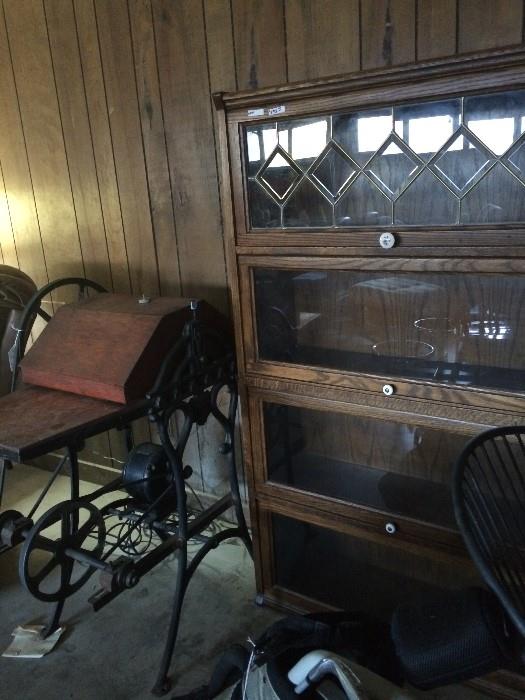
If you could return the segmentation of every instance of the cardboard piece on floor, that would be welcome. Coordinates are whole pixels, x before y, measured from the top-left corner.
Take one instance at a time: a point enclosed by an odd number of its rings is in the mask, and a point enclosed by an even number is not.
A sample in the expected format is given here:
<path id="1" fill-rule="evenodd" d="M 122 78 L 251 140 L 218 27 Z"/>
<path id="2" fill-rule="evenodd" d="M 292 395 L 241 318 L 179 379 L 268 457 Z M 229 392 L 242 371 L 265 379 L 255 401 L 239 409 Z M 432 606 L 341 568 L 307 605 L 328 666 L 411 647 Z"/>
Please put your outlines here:
<path id="1" fill-rule="evenodd" d="M 65 630 L 65 627 L 60 627 L 54 632 L 46 638 L 42 638 L 42 634 L 45 629 L 45 625 L 27 625 L 23 626 L 17 626 L 12 633 L 13 640 L 6 650 L 2 654 L 3 657 L 12 658 L 40 658 L 52 651 L 58 641 Z"/>

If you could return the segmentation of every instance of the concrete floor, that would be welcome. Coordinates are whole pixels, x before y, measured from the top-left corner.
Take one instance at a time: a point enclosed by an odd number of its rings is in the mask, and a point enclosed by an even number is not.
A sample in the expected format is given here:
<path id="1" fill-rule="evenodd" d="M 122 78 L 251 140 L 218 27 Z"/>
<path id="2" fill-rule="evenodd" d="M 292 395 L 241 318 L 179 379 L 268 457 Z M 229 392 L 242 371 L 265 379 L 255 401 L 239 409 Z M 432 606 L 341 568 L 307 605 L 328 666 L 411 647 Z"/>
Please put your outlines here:
<path id="1" fill-rule="evenodd" d="M 68 629 L 53 652 L 39 660 L 0 658 L 0 700 L 136 700 L 149 698 L 162 651 L 172 599 L 175 562 L 167 560 L 143 578 L 137 587 L 124 593 L 96 614 L 86 600 L 98 587 L 96 575 L 78 592 L 67 601 L 63 620 Z M 279 614 L 254 605 L 255 590 L 252 563 L 243 546 L 232 539 L 207 556 L 190 584 L 184 606 L 179 638 L 171 669 L 176 692 L 181 693 L 207 682 L 214 660 L 229 644 L 245 641 L 248 635 L 260 634 Z M 45 621 L 49 606 L 33 598 L 20 584 L 17 573 L 18 549 L 0 556 L 0 653 L 10 644 L 12 630 L 19 624 Z M 37 469 L 21 466 L 9 473 L 3 509 L 14 508 L 25 513 L 49 475 Z M 67 479 L 63 478 L 39 512 L 67 496 Z M 82 490 L 89 491 L 94 487 L 85 483 Z"/>
<path id="2" fill-rule="evenodd" d="M 67 602 L 63 618 L 67 631 L 53 652 L 38 660 L 0 658 L 0 700 L 146 700 L 155 678 L 164 640 L 172 594 L 175 562 L 167 560 L 143 578 L 136 588 L 124 593 L 96 614 L 86 601 L 98 585 L 95 576 Z M 254 584 L 252 564 L 243 546 L 234 541 L 223 544 L 206 558 L 192 581 L 186 598 L 177 646 L 171 669 L 176 695 L 206 683 L 217 656 L 230 644 L 245 641 L 248 635 L 256 636 L 278 617 L 277 613 L 254 605 Z M 0 653 L 8 646 L 13 628 L 19 624 L 45 621 L 48 607 L 31 597 L 21 586 L 17 575 L 18 549 L 0 556 Z M 1 509 L 14 508 L 25 513 L 49 475 L 37 469 L 23 466 L 9 473 L 5 499 Z M 485 697 L 465 688 L 449 688 L 442 692 L 418 693 L 416 697 L 430 700 L 476 700 Z M 63 477 L 56 490 L 42 505 L 40 511 L 67 496 L 67 480 Z M 84 483 L 82 489 L 91 491 L 92 485 Z"/>

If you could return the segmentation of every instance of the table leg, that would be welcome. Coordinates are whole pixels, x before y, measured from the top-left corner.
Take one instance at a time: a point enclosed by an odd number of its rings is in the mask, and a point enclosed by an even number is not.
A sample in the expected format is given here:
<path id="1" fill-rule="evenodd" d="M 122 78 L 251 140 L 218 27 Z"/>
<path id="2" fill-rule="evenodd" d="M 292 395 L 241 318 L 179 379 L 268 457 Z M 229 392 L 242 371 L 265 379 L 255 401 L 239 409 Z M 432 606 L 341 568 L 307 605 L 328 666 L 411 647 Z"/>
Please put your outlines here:
<path id="1" fill-rule="evenodd" d="M 1 507 L 4 488 L 5 487 L 6 475 L 7 470 L 12 468 L 12 464 L 9 460 L 2 458 L 0 461 L 0 505 Z"/>
<path id="2" fill-rule="evenodd" d="M 176 552 L 177 560 L 177 570 L 175 591 L 173 605 L 168 634 L 156 682 L 151 692 L 159 697 L 165 694 L 171 689 L 171 682 L 168 676 L 168 673 L 176 642 L 179 628 L 182 606 L 186 589 L 187 547 L 187 543 L 185 540 L 183 544 Z"/>
<path id="3" fill-rule="evenodd" d="M 79 477 L 78 454 L 76 448 L 68 445 L 67 450 L 68 458 L 70 465 L 70 494 L 71 500 L 77 500 L 79 497 Z"/>

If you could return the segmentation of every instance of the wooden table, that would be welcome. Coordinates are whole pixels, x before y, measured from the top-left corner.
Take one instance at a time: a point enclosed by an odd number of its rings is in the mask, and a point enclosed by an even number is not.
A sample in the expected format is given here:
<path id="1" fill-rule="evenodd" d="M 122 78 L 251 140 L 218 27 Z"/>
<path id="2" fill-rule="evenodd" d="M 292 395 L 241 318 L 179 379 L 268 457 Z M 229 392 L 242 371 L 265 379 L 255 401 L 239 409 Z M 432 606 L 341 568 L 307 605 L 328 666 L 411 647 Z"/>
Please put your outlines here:
<path id="1" fill-rule="evenodd" d="M 85 439 L 114 428 L 123 428 L 132 421 L 145 415 L 150 405 L 150 401 L 144 400 L 136 401 L 125 405 L 50 389 L 33 386 L 26 386 L 13 393 L 0 397 L 0 459 L 21 462 L 37 458 L 55 450 L 65 447 L 78 449 Z"/>

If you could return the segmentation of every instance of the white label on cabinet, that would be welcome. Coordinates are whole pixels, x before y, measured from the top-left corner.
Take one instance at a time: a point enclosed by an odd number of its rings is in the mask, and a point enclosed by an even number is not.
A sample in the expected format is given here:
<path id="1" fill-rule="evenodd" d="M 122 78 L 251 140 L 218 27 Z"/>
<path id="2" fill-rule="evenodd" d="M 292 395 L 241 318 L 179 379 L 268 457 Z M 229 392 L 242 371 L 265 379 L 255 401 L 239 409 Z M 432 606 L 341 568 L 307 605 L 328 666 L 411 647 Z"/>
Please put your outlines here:
<path id="1" fill-rule="evenodd" d="M 286 111 L 286 107 L 283 105 L 278 106 L 272 107 L 268 109 L 268 114 L 269 116 L 273 116 L 284 113 Z"/>
<path id="2" fill-rule="evenodd" d="M 264 108 L 259 108 L 257 109 L 248 109 L 248 117 L 254 117 L 263 116 L 264 114 Z"/>

